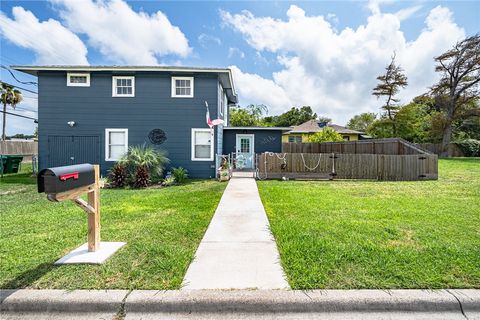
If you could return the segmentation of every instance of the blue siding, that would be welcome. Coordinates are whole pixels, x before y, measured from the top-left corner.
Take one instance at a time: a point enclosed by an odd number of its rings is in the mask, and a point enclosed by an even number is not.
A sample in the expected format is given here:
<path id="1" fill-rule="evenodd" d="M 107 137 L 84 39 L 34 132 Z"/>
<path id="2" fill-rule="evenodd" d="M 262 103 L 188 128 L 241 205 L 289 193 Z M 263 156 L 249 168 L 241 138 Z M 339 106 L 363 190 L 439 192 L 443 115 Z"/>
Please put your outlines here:
<path id="1" fill-rule="evenodd" d="M 228 129 L 223 131 L 223 151 L 225 155 L 232 152 L 236 152 L 236 134 L 254 134 L 254 153 L 274 152 L 278 153 L 282 151 L 282 144 L 281 140 L 282 136 L 282 130 L 252 130 L 234 129 L 232 130 Z"/>
<path id="2" fill-rule="evenodd" d="M 66 72 L 40 72 L 39 77 L 39 164 L 41 168 L 49 167 L 51 163 L 58 163 L 58 154 L 49 151 L 48 136 L 97 136 L 100 142 L 100 162 L 102 174 L 105 174 L 114 162 L 105 161 L 105 128 L 127 128 L 129 132 L 128 138 L 129 146 L 149 144 L 148 135 L 151 129 L 159 128 L 165 131 L 167 139 L 159 148 L 168 150 L 171 166 L 181 166 L 187 169 L 192 177 L 215 177 L 215 161 L 191 161 L 191 128 L 208 128 L 205 119 L 205 99 L 210 106 L 210 114 L 212 118 L 217 118 L 218 77 L 214 74 L 182 74 L 182 76 L 194 76 L 194 98 L 171 98 L 171 75 L 165 72 L 143 72 L 131 73 L 91 72 L 91 87 L 66 87 Z M 112 75 L 135 75 L 135 97 L 112 97 Z M 72 128 L 67 125 L 67 121 L 75 121 L 76 125 Z M 215 132 L 214 143 L 215 152 L 217 148 L 217 135 Z"/>

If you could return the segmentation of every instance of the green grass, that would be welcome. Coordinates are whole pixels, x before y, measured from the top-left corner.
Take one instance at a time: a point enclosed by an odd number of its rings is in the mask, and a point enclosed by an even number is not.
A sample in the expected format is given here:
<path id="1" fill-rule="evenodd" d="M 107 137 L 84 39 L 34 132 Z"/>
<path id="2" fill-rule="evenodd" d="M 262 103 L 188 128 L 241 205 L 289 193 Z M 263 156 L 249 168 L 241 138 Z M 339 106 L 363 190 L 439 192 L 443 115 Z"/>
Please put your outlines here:
<path id="1" fill-rule="evenodd" d="M 338 181 L 329 182 L 273 181 L 259 181 L 258 185 L 280 253 L 282 262 L 291 287 L 296 289 L 333 288 L 480 288 L 480 159 L 439 160 L 439 180 L 414 182 Z"/>
<path id="2" fill-rule="evenodd" d="M 87 225 L 85 213 L 70 201 L 55 203 L 49 202 L 44 194 L 37 194 L 35 180 L 29 176 L 27 165 L 22 174 L 7 175 L 0 179 L 0 288 L 38 288 L 95 289 L 106 288 L 149 289 L 176 289 L 180 288 L 183 277 L 219 201 L 225 185 L 214 181 L 193 181 L 184 185 L 160 189 L 136 190 L 101 190 L 101 241 L 123 241 L 128 243 L 103 265 L 73 265 L 53 266 L 55 261 L 71 250 L 86 242 Z"/>

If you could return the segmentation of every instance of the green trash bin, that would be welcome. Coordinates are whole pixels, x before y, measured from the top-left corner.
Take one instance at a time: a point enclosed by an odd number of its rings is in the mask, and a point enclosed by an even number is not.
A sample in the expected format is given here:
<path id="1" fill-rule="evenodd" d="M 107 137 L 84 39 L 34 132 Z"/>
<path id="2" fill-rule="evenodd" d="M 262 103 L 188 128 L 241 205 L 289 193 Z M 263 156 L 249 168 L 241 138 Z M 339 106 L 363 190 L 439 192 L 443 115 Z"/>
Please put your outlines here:
<path id="1" fill-rule="evenodd" d="M 5 172 L 6 165 L 7 161 L 7 156 L 1 155 L 0 156 L 0 174 L 6 173 Z"/>
<path id="2" fill-rule="evenodd" d="M 15 155 L 7 155 L 9 156 L 4 156 L 2 157 L 6 157 L 5 165 L 3 167 L 3 173 L 7 174 L 12 173 L 18 173 L 20 165 L 23 159 L 23 156 Z"/>

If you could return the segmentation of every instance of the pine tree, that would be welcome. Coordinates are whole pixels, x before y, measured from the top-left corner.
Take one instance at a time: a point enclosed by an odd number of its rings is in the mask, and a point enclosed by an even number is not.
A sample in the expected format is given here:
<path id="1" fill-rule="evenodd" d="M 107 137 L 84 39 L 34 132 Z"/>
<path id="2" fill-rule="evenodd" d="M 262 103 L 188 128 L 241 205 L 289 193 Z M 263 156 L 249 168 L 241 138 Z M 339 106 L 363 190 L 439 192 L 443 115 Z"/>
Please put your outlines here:
<path id="1" fill-rule="evenodd" d="M 384 112 L 384 117 L 388 118 L 392 125 L 393 135 L 396 136 L 397 132 L 395 121 L 395 115 L 399 109 L 398 103 L 400 99 L 394 98 L 400 89 L 406 87 L 408 83 L 407 78 L 403 73 L 403 69 L 395 64 L 395 52 L 390 63 L 386 68 L 386 73 L 376 78 L 379 82 L 373 90 L 372 94 L 378 98 L 383 97 L 387 98 L 385 104 L 381 107 Z"/>

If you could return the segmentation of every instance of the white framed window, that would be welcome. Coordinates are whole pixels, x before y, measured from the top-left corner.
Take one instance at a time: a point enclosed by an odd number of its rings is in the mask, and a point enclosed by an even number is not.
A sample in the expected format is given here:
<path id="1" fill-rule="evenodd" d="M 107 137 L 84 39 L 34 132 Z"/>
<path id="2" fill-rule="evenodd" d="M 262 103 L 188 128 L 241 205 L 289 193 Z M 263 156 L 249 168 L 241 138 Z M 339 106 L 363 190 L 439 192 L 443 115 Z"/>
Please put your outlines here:
<path id="1" fill-rule="evenodd" d="M 88 73 L 67 73 L 67 86 L 85 87 L 89 87 L 90 85 L 90 74 Z"/>
<path id="2" fill-rule="evenodd" d="M 192 98 L 194 95 L 194 78 L 192 77 L 172 77 L 171 86 L 171 96 L 174 97 L 183 97 Z"/>
<path id="3" fill-rule="evenodd" d="M 128 129 L 105 129 L 105 161 L 118 161 L 128 150 Z"/>
<path id="4" fill-rule="evenodd" d="M 288 142 L 291 143 L 302 143 L 302 136 L 288 136 Z"/>
<path id="5" fill-rule="evenodd" d="M 214 141 L 212 131 L 209 129 L 202 129 L 192 128 L 191 145 L 191 161 L 214 161 Z"/>
<path id="6" fill-rule="evenodd" d="M 133 76 L 113 76 L 112 79 L 112 96 L 115 97 L 134 97 L 135 95 L 135 77 Z"/>

